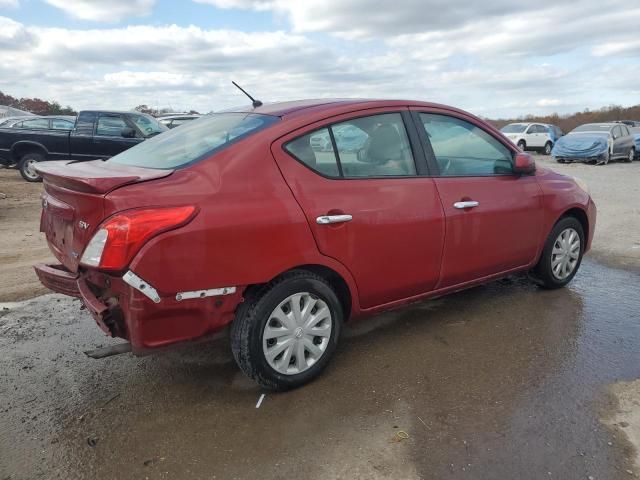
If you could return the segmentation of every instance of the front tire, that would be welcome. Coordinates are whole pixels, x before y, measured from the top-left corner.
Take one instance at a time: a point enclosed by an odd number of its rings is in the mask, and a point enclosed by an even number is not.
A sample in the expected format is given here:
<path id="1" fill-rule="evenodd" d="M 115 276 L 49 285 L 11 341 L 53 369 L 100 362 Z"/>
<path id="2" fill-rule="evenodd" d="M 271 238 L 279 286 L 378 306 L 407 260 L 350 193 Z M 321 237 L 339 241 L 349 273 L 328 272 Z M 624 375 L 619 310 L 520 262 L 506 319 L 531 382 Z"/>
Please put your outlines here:
<path id="1" fill-rule="evenodd" d="M 571 281 L 579 269 L 583 256 L 585 244 L 584 230 L 581 223 L 574 217 L 565 217 L 557 222 L 547 238 L 540 260 L 532 272 L 533 276 L 542 287 L 549 289 L 561 288 Z"/>
<path id="2" fill-rule="evenodd" d="M 632 147 L 625 161 L 628 163 L 630 163 L 634 160 L 636 156 L 635 147 Z"/>
<path id="3" fill-rule="evenodd" d="M 293 270 L 256 291 L 248 293 L 239 308 L 231 328 L 231 346 L 234 357 L 240 369 L 262 387 L 277 391 L 284 391 L 304 385 L 319 375 L 326 366 L 336 349 L 343 320 L 343 310 L 334 289 L 324 278 L 305 270 Z"/>
<path id="4" fill-rule="evenodd" d="M 36 164 L 45 160 L 44 156 L 42 154 L 34 152 L 25 154 L 21 157 L 18 164 L 18 168 L 23 179 L 29 182 L 41 182 L 42 179 L 35 169 Z"/>
<path id="5" fill-rule="evenodd" d="M 517 144 L 518 148 L 523 151 L 527 150 L 526 149 L 526 142 L 524 140 L 520 140 Z"/>

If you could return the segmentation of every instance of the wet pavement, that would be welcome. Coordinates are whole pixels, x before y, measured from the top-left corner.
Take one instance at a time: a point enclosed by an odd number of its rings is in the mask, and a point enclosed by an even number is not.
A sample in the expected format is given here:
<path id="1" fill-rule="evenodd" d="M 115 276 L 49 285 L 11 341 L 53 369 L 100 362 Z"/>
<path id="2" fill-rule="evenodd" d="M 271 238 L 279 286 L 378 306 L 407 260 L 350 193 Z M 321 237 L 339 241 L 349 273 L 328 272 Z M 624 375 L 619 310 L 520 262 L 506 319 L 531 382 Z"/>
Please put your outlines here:
<path id="1" fill-rule="evenodd" d="M 350 478 L 613 479 L 633 478 L 633 449 L 618 429 L 606 426 L 599 420 L 617 407 L 607 388 L 610 384 L 640 378 L 640 274 L 636 271 L 614 270 L 587 260 L 569 288 L 544 292 L 519 276 L 369 319 L 347 328 L 334 361 L 316 382 L 284 395 L 264 392 L 244 377 L 234 364 L 226 340 L 192 346 L 168 353 L 139 358 L 127 354 L 100 360 L 87 358 L 82 351 L 117 342 L 103 336 L 77 301 L 52 294 L 0 312 L 0 479 L 103 479 Z M 262 393 L 267 393 L 259 409 L 255 405 Z"/>

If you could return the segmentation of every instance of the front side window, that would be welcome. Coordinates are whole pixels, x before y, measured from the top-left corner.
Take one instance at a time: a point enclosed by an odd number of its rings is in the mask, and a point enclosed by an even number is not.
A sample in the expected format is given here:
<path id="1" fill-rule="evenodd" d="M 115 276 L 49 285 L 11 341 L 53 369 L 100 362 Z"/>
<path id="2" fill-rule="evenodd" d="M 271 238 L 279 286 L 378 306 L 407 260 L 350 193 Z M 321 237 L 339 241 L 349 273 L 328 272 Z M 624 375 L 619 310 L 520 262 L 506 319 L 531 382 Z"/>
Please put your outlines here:
<path id="1" fill-rule="evenodd" d="M 96 130 L 96 135 L 101 136 L 120 136 L 123 129 L 128 127 L 124 120 L 121 116 L 109 115 L 110 116 L 103 115 L 99 117 Z"/>
<path id="2" fill-rule="evenodd" d="M 416 176 L 416 170 L 414 158 L 401 114 L 397 113 L 390 113 L 357 118 L 335 124 L 315 131 L 298 138 L 286 144 L 285 149 L 304 164 L 323 175 L 333 177 L 356 178 Z M 333 145 L 334 140 L 336 149 Z"/>
<path id="3" fill-rule="evenodd" d="M 163 132 L 167 130 L 166 126 L 161 124 L 154 118 L 150 116 L 146 115 L 131 115 L 130 117 L 138 128 L 143 134 L 146 137 L 153 136 Z"/>
<path id="4" fill-rule="evenodd" d="M 211 155 L 269 126 L 278 121 L 279 117 L 249 113 L 221 113 L 207 116 L 176 129 L 170 130 L 162 134 L 149 139 L 113 157 L 109 161 L 121 164 L 151 168 L 164 169 L 171 169 L 185 166 Z"/>
<path id="5" fill-rule="evenodd" d="M 431 145 L 441 176 L 482 176 L 508 174 L 513 173 L 512 153 L 508 148 L 491 135 L 479 127 L 469 122 L 453 117 L 442 115 L 420 113 L 420 119 Z"/>

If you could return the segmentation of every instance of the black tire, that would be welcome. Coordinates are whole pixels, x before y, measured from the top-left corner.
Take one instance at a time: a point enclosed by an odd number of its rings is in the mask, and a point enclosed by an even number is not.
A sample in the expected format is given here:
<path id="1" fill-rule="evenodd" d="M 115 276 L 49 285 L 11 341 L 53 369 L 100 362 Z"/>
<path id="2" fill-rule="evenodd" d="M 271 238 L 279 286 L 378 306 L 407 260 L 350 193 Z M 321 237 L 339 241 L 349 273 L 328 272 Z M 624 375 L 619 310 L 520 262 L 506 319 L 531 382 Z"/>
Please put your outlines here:
<path id="1" fill-rule="evenodd" d="M 248 293 L 244 301 L 238 308 L 235 319 L 231 326 L 231 346 L 233 355 L 240 369 L 262 387 L 277 391 L 284 391 L 304 385 L 319 375 L 326 366 L 336 349 L 343 320 L 343 310 L 334 289 L 323 277 L 304 270 L 293 270 L 255 291 Z M 296 374 L 285 374 L 277 371 L 269 365 L 263 350 L 263 333 L 267 322 L 278 305 L 290 296 L 302 292 L 307 292 L 325 302 L 331 313 L 331 333 L 325 350 L 321 357 L 306 370 Z"/>
<path id="2" fill-rule="evenodd" d="M 632 147 L 628 155 L 625 160 L 625 162 L 630 163 L 634 160 L 636 156 L 635 147 Z"/>
<path id="3" fill-rule="evenodd" d="M 517 144 L 518 148 L 523 151 L 525 151 L 526 147 L 526 142 L 524 140 L 520 140 Z"/>
<path id="4" fill-rule="evenodd" d="M 32 166 L 34 162 L 36 163 L 44 161 L 45 157 L 41 154 L 36 152 L 31 152 L 26 154 L 21 157 L 18 164 L 18 168 L 23 179 L 29 182 L 42 182 L 42 177 L 36 173 L 32 173 Z"/>
<path id="5" fill-rule="evenodd" d="M 579 269 L 583 256 L 585 245 L 585 234 L 581 223 L 575 217 L 569 216 L 561 219 L 557 222 L 551 231 L 547 239 L 541 256 L 538 263 L 531 272 L 533 278 L 543 287 L 549 289 L 554 289 L 563 287 L 571 281 Z M 552 252 L 557 239 L 562 232 L 570 228 L 577 232 L 580 240 L 580 247 L 577 262 L 571 273 L 566 278 L 560 279 L 552 272 Z"/>
<path id="6" fill-rule="evenodd" d="M 553 146 L 551 142 L 547 142 L 544 147 L 543 152 L 546 155 L 550 155 Z"/>

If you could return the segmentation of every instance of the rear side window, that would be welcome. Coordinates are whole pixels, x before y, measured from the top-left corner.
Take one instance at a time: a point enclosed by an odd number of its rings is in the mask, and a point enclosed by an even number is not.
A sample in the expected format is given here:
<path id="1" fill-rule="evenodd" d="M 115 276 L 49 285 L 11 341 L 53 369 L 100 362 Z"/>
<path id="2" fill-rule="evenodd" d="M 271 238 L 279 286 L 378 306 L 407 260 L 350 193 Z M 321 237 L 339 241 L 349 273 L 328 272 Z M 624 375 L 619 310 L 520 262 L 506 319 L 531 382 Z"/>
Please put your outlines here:
<path id="1" fill-rule="evenodd" d="M 74 123 L 70 121 L 62 119 L 52 119 L 52 129 L 59 130 L 72 130 L 74 126 Z"/>
<path id="2" fill-rule="evenodd" d="M 320 174 L 331 177 L 356 178 L 416 176 L 416 170 L 414 158 L 401 114 L 397 113 L 391 113 L 357 118 L 331 125 L 298 138 L 286 144 L 285 149 L 297 159 Z"/>
<path id="3" fill-rule="evenodd" d="M 487 132 L 473 124 L 458 118 L 442 115 L 421 113 L 420 118 L 430 143 L 438 165 L 441 176 L 481 176 L 507 174 L 511 174 L 513 170 L 511 151 L 504 145 Z"/>
<path id="4" fill-rule="evenodd" d="M 325 176 L 334 177 L 340 176 L 340 173 L 336 156 L 333 147 L 328 127 L 322 129 L 298 138 L 288 143 L 284 148 L 300 161 L 310 168 Z"/>
<path id="5" fill-rule="evenodd" d="M 22 128 L 31 129 L 48 129 L 49 127 L 49 123 L 48 119 L 42 118 L 43 119 L 26 120 L 22 122 Z"/>
<path id="6" fill-rule="evenodd" d="M 109 161 L 116 163 L 149 168 L 164 169 L 171 169 L 184 166 L 202 159 L 222 150 L 232 144 L 248 137 L 278 121 L 279 117 L 249 113 L 221 113 L 207 116 L 176 129 L 170 130 L 149 139 L 113 157 Z"/>

